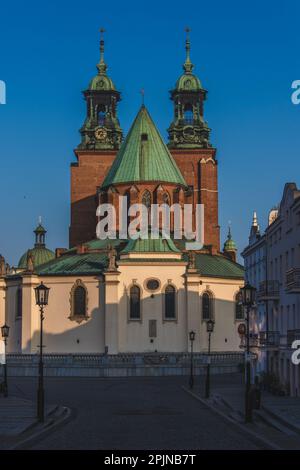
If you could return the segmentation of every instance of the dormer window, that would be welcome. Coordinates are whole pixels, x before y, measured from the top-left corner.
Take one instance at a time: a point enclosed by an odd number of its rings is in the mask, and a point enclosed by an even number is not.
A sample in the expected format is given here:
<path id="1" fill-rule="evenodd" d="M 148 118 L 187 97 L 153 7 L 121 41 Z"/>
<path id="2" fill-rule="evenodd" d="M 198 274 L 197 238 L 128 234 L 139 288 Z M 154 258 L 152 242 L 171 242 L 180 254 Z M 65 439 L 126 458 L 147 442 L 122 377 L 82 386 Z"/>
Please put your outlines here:
<path id="1" fill-rule="evenodd" d="M 141 136 L 141 141 L 143 142 L 148 141 L 148 134 L 146 133 L 142 133 Z"/>

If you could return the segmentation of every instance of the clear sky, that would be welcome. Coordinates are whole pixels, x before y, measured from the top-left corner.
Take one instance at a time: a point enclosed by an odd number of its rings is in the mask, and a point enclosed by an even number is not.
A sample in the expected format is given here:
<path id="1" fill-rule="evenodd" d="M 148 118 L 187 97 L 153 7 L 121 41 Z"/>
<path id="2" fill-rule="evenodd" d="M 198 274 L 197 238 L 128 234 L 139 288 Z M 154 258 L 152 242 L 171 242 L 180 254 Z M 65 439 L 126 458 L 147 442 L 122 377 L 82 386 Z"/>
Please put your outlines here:
<path id="1" fill-rule="evenodd" d="M 180 73 L 184 57 L 184 27 L 191 27 L 191 56 L 196 72 L 209 93 L 204 114 L 212 130 L 211 138 L 218 151 L 219 166 L 220 216 L 223 243 L 230 219 L 234 237 L 240 250 L 246 245 L 253 210 L 257 210 L 260 224 L 265 227 L 269 209 L 280 201 L 285 182 L 294 181 L 300 185 L 299 164 L 300 134 L 300 107 L 291 103 L 291 82 L 300 78 L 299 32 L 300 28 L 300 4 L 295 1 L 187 1 L 89 1 L 85 2 L 54 0 L 47 2 L 17 0 L 0 4 L 0 78 L 7 84 L 7 105 L 0 105 L 0 166 L 1 188 L 0 223 L 0 251 L 10 264 L 16 264 L 22 253 L 33 244 L 33 230 L 40 214 L 48 231 L 49 248 L 68 246 L 70 176 L 69 165 L 75 160 L 73 150 L 79 142 L 79 133 L 85 114 L 85 105 L 81 94 L 96 71 L 95 66 L 99 57 L 99 27 L 105 26 L 106 59 L 111 77 L 122 94 L 119 116 L 123 130 L 127 131 L 141 104 L 140 88 L 145 88 L 145 102 L 161 133 L 166 137 L 166 130 L 172 118 L 172 105 L 168 94 Z"/>

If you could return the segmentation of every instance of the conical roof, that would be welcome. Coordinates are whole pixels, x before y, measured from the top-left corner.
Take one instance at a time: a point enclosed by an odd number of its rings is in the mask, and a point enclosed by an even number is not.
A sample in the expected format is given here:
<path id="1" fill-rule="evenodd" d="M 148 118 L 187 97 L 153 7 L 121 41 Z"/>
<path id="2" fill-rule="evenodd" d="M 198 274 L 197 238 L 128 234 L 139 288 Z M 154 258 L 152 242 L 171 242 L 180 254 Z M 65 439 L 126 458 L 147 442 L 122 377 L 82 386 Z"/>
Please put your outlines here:
<path id="1" fill-rule="evenodd" d="M 139 111 L 129 132 L 115 160 L 102 185 L 103 188 L 116 184 L 124 183 L 152 181 L 172 183 L 187 186 L 187 185 L 182 175 L 149 114 L 144 104 Z"/>

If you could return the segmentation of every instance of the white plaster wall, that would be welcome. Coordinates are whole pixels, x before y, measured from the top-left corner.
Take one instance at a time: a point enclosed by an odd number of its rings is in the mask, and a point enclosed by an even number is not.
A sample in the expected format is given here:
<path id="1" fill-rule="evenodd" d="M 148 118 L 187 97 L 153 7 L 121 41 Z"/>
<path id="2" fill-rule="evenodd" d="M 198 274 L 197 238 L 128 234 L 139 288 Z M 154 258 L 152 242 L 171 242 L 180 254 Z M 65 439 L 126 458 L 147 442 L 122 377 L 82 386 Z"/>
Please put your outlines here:
<path id="1" fill-rule="evenodd" d="M 118 325 L 119 329 L 119 352 L 141 352 L 150 351 L 179 352 L 186 350 L 186 322 L 185 299 L 184 276 L 185 266 L 181 265 L 177 266 L 173 264 L 169 265 L 162 265 L 158 266 L 152 265 L 147 266 L 133 265 L 119 266 L 120 275 L 119 292 L 119 296 L 120 300 Z M 177 307 L 177 321 L 164 321 L 163 316 L 163 297 L 162 293 L 165 287 L 168 283 L 168 279 L 178 292 Z M 128 292 L 134 280 L 141 289 L 141 321 L 129 321 L 128 298 L 126 291 Z M 144 283 L 147 278 L 158 278 L 161 284 L 159 290 L 154 292 L 154 298 L 151 298 L 151 293 L 145 289 Z M 156 320 L 157 324 L 157 337 L 153 339 L 152 344 L 149 337 L 149 320 Z"/>
<path id="2" fill-rule="evenodd" d="M 17 306 L 16 297 L 18 288 L 21 284 L 21 279 L 15 280 L 7 281 L 7 288 L 5 298 L 5 311 L 6 321 L 9 327 L 10 327 L 7 348 L 7 352 L 21 352 L 21 340 L 22 320 L 21 318 L 17 318 L 16 313 Z"/>
<path id="3" fill-rule="evenodd" d="M 206 322 L 202 321 L 201 298 L 202 293 L 207 290 L 211 291 L 214 297 L 214 321 L 215 319 L 214 331 L 211 336 L 211 351 L 242 351 L 239 347 L 240 343 L 240 337 L 237 331 L 238 326 L 242 321 L 235 321 L 235 296 L 244 283 L 244 281 L 221 279 L 202 278 L 202 284 L 199 289 L 199 302 L 198 321 L 199 329 L 198 342 L 196 337 L 195 345 L 198 351 L 207 351 L 208 347 L 208 335 L 206 327 Z"/>
<path id="4" fill-rule="evenodd" d="M 119 309 L 119 352 L 167 351 L 178 352 L 187 351 L 189 346 L 188 341 L 189 326 L 187 324 L 186 296 L 185 280 L 184 276 L 185 266 L 120 266 L 119 270 L 121 273 L 119 287 L 120 304 Z M 243 281 L 215 279 L 203 279 L 198 276 L 198 285 L 195 292 L 188 293 L 193 306 L 190 322 L 196 333 L 196 339 L 194 345 L 194 351 L 206 351 L 208 347 L 208 337 L 206 329 L 206 323 L 202 321 L 201 293 L 208 288 L 214 295 L 215 328 L 212 338 L 212 351 L 239 351 L 240 339 L 237 330 L 239 322 L 235 322 L 235 309 L 234 298 L 239 288 L 243 285 Z M 163 290 L 169 279 L 176 288 L 178 295 L 177 322 L 163 321 Z M 141 321 L 128 321 L 128 293 L 133 281 L 141 288 L 142 298 Z M 153 299 L 150 294 L 144 287 L 145 280 L 153 276 L 161 281 L 161 288 L 154 295 Z M 157 337 L 151 344 L 149 336 L 149 320 L 157 320 Z"/>
<path id="5" fill-rule="evenodd" d="M 82 321 L 79 325 L 76 321 L 72 321 L 68 318 L 70 315 L 70 293 L 72 288 L 78 277 L 46 277 L 38 279 L 44 282 L 45 285 L 51 289 L 49 295 L 49 305 L 45 308 L 44 333 L 44 353 L 100 353 L 104 352 L 104 306 L 99 297 L 99 279 L 92 277 L 80 277 L 88 291 L 88 312 L 89 319 Z M 39 341 L 39 320 L 37 326 L 32 333 L 32 345 L 31 352 L 37 352 Z M 40 318 L 38 312 L 36 317 Z M 37 313 L 33 311 L 33 316 Z"/>

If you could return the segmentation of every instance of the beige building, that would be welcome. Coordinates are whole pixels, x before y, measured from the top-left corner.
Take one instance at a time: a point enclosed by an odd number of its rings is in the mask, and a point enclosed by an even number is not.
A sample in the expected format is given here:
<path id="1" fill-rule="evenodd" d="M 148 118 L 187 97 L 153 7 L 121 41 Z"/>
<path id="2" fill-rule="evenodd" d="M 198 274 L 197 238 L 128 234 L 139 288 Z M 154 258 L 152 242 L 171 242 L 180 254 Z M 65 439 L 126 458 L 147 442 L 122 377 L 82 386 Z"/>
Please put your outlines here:
<path id="1" fill-rule="evenodd" d="M 194 352 L 208 351 L 206 323 L 210 318 L 216 322 L 212 339 L 212 351 L 238 352 L 240 341 L 237 328 L 243 317 L 237 294 L 244 281 L 243 267 L 236 262 L 236 247 L 230 232 L 222 253 L 220 249 L 218 214 L 218 191 L 216 150 L 209 141 L 210 130 L 203 116 L 206 91 L 193 71 L 190 55 L 190 40 L 186 38 L 186 57 L 182 72 L 171 94 L 174 110 L 173 120 L 169 128 L 169 143 L 165 143 L 144 104 L 140 109 L 124 141 L 116 108 L 121 96 L 107 72 L 107 67 L 104 61 L 104 39 L 100 43 L 100 58 L 97 75 L 93 78 L 84 94 L 87 105 L 86 119 L 81 129 L 81 142 L 75 151 L 76 161 L 71 163 L 71 205 L 70 250 L 57 249 L 55 254 L 45 246 L 45 230 L 40 224 L 35 231 L 35 245 L 22 256 L 17 269 L 7 269 L 3 259 L 0 277 L 0 323 L 6 321 L 11 328 L 8 344 L 8 352 L 37 353 L 39 341 L 39 311 L 35 304 L 34 289 L 41 281 L 50 288 L 49 304 L 45 310 L 44 331 L 45 353 L 105 353 L 109 354 L 159 352 L 183 353 L 189 351 L 189 332 L 194 330 L 196 334 Z M 196 208 L 200 203 L 204 208 L 204 235 L 203 248 L 193 252 L 186 250 L 184 240 L 175 240 L 173 222 L 171 218 L 171 239 L 123 240 L 96 240 L 96 211 L 98 204 L 109 203 L 117 209 L 120 195 L 127 199 L 129 206 L 142 202 L 150 216 L 152 204 L 178 205 L 181 211 L 187 202 L 192 209 L 192 224 L 196 224 Z M 121 221 L 116 217 L 116 231 Z"/>
<path id="2" fill-rule="evenodd" d="M 107 353 L 112 354 L 150 352 L 185 352 L 189 350 L 189 330 L 197 332 L 194 347 L 195 352 L 208 351 L 206 321 L 212 317 L 216 323 L 212 339 L 212 351 L 238 351 L 240 342 L 237 330 L 238 324 L 243 320 L 235 297 L 243 283 L 243 268 L 222 255 L 212 255 L 208 253 L 198 253 L 191 257 L 178 249 L 173 241 L 160 239 L 156 240 L 142 240 L 123 242 L 115 241 L 113 248 L 107 241 L 94 240 L 76 249 L 67 251 L 56 258 L 33 268 L 28 257 L 28 268 L 20 269 L 1 277 L 2 290 L 0 307 L 1 321 L 5 318 L 11 329 L 7 352 L 34 353 L 38 352 L 39 336 L 39 312 L 35 302 L 34 289 L 41 281 L 50 288 L 49 303 L 45 311 L 44 330 L 45 353 Z"/>

